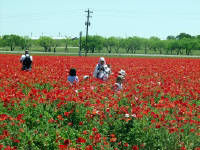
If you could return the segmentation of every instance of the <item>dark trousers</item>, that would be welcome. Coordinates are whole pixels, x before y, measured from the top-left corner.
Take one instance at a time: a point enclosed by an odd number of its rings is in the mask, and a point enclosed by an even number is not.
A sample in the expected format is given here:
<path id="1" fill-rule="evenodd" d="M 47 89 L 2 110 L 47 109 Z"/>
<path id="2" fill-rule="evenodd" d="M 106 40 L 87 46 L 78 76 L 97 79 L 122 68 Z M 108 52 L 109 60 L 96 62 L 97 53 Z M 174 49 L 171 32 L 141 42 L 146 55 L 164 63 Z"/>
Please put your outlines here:
<path id="1" fill-rule="evenodd" d="M 22 68 L 23 71 L 31 71 L 31 66 L 32 65 L 28 66 L 23 65 Z"/>

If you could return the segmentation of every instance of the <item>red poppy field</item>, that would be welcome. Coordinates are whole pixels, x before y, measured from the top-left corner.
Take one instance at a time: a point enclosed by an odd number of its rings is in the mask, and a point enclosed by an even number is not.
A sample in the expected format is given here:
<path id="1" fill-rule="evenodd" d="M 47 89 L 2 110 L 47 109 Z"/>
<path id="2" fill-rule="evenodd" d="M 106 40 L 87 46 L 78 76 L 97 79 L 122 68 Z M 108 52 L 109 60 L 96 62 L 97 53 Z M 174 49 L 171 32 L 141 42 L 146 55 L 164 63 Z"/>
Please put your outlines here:
<path id="1" fill-rule="evenodd" d="M 91 76 L 98 61 L 99 57 L 56 56 L 33 56 L 33 67 L 31 72 L 21 71 L 20 55 L 10 55 L 0 54 L 0 149 L 11 150 L 9 149 L 51 150 L 55 149 L 76 150 L 104 150 L 125 150 L 185 150 L 200 150 L 200 139 L 199 141 L 200 129 L 200 59 L 172 58 L 105 58 L 107 63 L 111 65 L 111 69 L 113 73 L 105 83 L 91 77 L 87 80 L 83 80 L 83 75 L 89 75 Z M 112 91 L 112 87 L 116 79 L 117 73 L 120 69 L 124 69 L 127 74 L 126 78 L 123 84 L 123 91 L 119 92 Z M 67 81 L 68 72 L 72 67 L 76 68 L 79 79 L 79 83 L 72 87 Z"/>

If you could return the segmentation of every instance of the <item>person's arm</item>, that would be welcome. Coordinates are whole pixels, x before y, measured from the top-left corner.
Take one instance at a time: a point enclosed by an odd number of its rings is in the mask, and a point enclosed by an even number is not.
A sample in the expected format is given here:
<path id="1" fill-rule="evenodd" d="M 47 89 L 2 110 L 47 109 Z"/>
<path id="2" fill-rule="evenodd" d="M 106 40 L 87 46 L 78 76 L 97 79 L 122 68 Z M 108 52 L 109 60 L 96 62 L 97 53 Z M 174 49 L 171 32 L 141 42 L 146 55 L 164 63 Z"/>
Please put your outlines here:
<path id="1" fill-rule="evenodd" d="M 20 63 L 22 63 L 24 59 L 24 55 L 22 55 L 20 59 Z"/>
<path id="2" fill-rule="evenodd" d="M 33 58 L 34 57 L 30 56 L 31 61 L 33 62 Z"/>
<path id="3" fill-rule="evenodd" d="M 110 74 L 110 68 L 106 66 L 105 68 L 105 72 L 108 74 Z"/>
<path id="4" fill-rule="evenodd" d="M 79 79 L 77 75 L 76 78 L 76 82 L 79 82 Z"/>

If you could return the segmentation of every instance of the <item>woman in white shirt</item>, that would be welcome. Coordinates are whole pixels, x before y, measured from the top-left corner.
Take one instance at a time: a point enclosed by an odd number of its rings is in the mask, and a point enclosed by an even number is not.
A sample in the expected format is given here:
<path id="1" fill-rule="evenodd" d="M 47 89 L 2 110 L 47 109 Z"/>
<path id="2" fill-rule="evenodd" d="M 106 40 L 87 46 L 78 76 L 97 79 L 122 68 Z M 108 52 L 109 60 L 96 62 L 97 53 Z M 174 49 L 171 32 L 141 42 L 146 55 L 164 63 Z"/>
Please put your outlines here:
<path id="1" fill-rule="evenodd" d="M 109 72 L 112 71 L 110 69 L 106 64 L 105 58 L 104 57 L 100 57 L 98 64 L 97 64 L 93 73 L 93 75 L 94 77 L 105 81 L 106 80 L 107 80 L 109 76 Z"/>

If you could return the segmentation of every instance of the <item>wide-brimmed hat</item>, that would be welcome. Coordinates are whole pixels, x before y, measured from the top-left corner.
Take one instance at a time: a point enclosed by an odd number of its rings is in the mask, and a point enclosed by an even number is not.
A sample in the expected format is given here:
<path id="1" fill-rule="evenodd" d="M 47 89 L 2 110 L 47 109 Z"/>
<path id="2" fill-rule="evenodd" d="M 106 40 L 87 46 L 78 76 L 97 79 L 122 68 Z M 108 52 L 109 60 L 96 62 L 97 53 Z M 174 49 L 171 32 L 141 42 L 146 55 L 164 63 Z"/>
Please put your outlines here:
<path id="1" fill-rule="evenodd" d="M 120 75 L 125 76 L 126 74 L 125 70 L 121 69 L 118 73 Z"/>
<path id="2" fill-rule="evenodd" d="M 100 57 L 100 59 L 98 60 L 105 62 L 105 58 L 104 57 Z"/>

